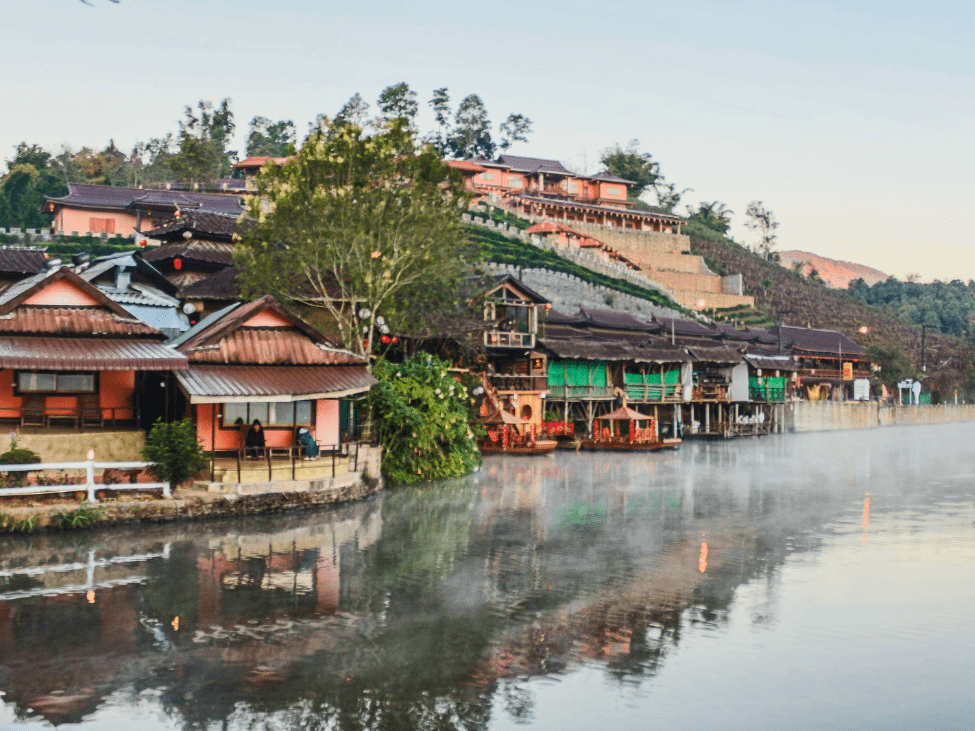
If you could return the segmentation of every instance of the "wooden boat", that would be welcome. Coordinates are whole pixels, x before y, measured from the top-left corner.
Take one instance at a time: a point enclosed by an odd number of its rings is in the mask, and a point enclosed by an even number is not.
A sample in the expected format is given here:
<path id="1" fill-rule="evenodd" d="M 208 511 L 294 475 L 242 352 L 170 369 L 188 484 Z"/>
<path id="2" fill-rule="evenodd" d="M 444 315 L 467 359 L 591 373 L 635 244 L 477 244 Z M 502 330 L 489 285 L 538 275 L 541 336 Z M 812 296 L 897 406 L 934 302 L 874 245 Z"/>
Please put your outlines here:
<path id="1" fill-rule="evenodd" d="M 590 450 L 641 451 L 655 451 L 663 449 L 677 449 L 683 441 L 678 438 L 658 439 L 653 417 L 641 413 L 627 407 L 623 406 L 611 413 L 595 420 L 594 439 L 581 441 L 580 448 Z M 620 426 L 622 422 L 629 422 L 628 434 L 623 435 Z M 646 427 L 640 428 L 639 423 L 647 423 Z M 599 423 L 605 421 L 605 426 Z"/>
<path id="2" fill-rule="evenodd" d="M 488 437 L 480 442 L 478 446 L 482 453 L 496 453 L 529 455 L 546 454 L 555 450 L 558 444 L 555 440 L 534 434 L 531 423 L 509 412 L 500 409 L 480 419 L 488 429 Z"/>

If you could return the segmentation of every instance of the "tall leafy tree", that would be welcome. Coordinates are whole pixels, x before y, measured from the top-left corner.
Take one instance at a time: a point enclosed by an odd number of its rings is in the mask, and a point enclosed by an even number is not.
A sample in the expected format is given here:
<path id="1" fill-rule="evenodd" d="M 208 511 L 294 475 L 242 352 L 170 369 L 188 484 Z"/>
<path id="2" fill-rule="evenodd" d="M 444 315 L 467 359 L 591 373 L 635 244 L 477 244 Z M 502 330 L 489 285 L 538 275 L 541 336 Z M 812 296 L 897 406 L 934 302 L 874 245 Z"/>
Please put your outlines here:
<path id="1" fill-rule="evenodd" d="M 767 209 L 762 201 L 752 201 L 746 210 L 746 215 L 745 227 L 758 233 L 759 240 L 757 245 L 759 252 L 768 260 L 772 250 L 777 242 L 777 231 L 779 224 L 771 210 Z"/>
<path id="2" fill-rule="evenodd" d="M 294 124 L 291 120 L 283 120 L 275 122 L 263 116 L 256 116 L 250 121 L 246 152 L 248 157 L 260 156 L 283 157 L 288 155 L 290 147 L 296 143 L 296 132 Z"/>
<path id="3" fill-rule="evenodd" d="M 234 118 L 231 106 L 231 101 L 228 97 L 215 107 L 210 101 L 201 100 L 195 108 L 188 106 L 184 108 L 184 118 L 180 123 L 180 130 L 176 139 L 176 149 L 169 161 L 169 166 L 180 180 L 190 182 L 200 182 L 228 176 L 237 157 L 236 151 L 228 149 L 235 127 Z"/>
<path id="4" fill-rule="evenodd" d="M 67 192 L 67 188 L 57 169 L 51 165 L 51 155 L 40 146 L 22 142 L 17 146 L 14 158 L 7 163 L 7 173 L 0 178 L 0 225 L 7 227 L 42 228 L 50 225 L 50 215 L 42 209 L 44 198 L 61 196 Z"/>
<path id="5" fill-rule="evenodd" d="M 370 106 L 362 97 L 359 93 L 355 93 L 343 106 L 335 116 L 331 124 L 331 129 L 339 129 L 346 124 L 351 124 L 360 127 L 364 127 L 368 119 L 368 113 Z M 326 128 L 328 124 L 322 124 L 322 119 L 320 116 L 318 128 Z"/>
<path id="6" fill-rule="evenodd" d="M 528 136 L 531 132 L 531 120 L 524 115 L 513 113 L 500 125 L 499 129 L 501 137 L 498 147 L 501 152 L 506 152 L 515 142 L 527 142 Z"/>
<path id="7" fill-rule="evenodd" d="M 632 139 L 625 149 L 618 144 L 604 150 L 600 160 L 612 174 L 636 183 L 628 189 L 628 198 L 633 201 L 639 200 L 643 193 L 656 188 L 658 181 L 662 180 L 659 163 L 655 161 L 649 153 L 640 152 L 640 144 L 638 140 Z"/>
<path id="8" fill-rule="evenodd" d="M 451 114 L 450 99 L 447 87 L 434 89 L 431 100 L 427 103 L 432 108 L 437 126 L 437 130 L 429 136 L 428 141 L 444 156 L 447 151 L 447 140 Z"/>
<path id="9" fill-rule="evenodd" d="M 405 81 L 384 88 L 377 101 L 377 107 L 380 113 L 380 119 L 387 122 L 397 119 L 407 119 L 410 124 L 414 124 L 418 110 L 417 93 L 411 89 Z"/>
<path id="10" fill-rule="evenodd" d="M 491 136 L 491 124 L 486 108 L 478 95 L 472 94 L 462 99 L 455 116 L 455 126 L 446 142 L 449 150 L 456 158 L 469 158 L 479 154 L 489 158 L 494 155 L 496 147 Z"/>
<path id="11" fill-rule="evenodd" d="M 371 135 L 352 124 L 312 132 L 297 153 L 283 167 L 263 170 L 258 179 L 258 195 L 250 200 L 251 213 L 260 223 L 238 246 L 235 255 L 244 296 L 271 293 L 285 301 L 324 311 L 342 343 L 358 354 L 370 353 L 379 327 L 407 333 L 423 325 L 423 317 L 456 308 L 463 300 L 469 268 L 478 254 L 459 219 L 467 199 L 460 180 L 429 146 L 419 146 L 407 121 L 399 118 Z M 262 210 L 262 200 L 268 202 L 271 213 Z"/>

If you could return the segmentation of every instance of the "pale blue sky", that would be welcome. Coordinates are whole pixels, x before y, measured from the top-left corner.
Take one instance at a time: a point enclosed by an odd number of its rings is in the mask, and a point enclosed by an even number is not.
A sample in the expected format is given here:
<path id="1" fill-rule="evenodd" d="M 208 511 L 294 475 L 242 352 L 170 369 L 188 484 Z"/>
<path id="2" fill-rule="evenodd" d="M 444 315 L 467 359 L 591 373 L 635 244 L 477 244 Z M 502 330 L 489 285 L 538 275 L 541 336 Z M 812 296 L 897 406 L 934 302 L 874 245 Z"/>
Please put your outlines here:
<path id="1" fill-rule="evenodd" d="M 637 137 L 661 164 L 668 181 L 693 189 L 685 201 L 721 200 L 736 211 L 734 234 L 743 241 L 751 235 L 740 225 L 749 200 L 762 199 L 780 219 L 780 249 L 796 248 L 867 264 L 899 276 L 917 271 L 927 278 L 975 278 L 972 121 L 975 116 L 975 7 L 971 3 L 707 2 L 498 2 L 474 5 L 426 1 L 335 4 L 300 0 L 124 0 L 118 5 L 99 0 L 90 8 L 76 0 L 0 0 L 4 42 L 0 46 L 0 157 L 9 158 L 18 141 L 103 147 L 111 136 L 121 148 L 176 128 L 183 104 L 232 97 L 242 140 L 252 116 L 293 119 L 302 133 L 318 112 L 332 114 L 357 90 L 372 102 L 385 85 L 405 80 L 426 100 L 434 87 L 448 86 L 455 102 L 472 91 L 482 96 L 496 125 L 512 110 L 531 117 L 536 132 L 516 153 L 559 158 L 571 166 L 595 169 L 602 148 Z"/>

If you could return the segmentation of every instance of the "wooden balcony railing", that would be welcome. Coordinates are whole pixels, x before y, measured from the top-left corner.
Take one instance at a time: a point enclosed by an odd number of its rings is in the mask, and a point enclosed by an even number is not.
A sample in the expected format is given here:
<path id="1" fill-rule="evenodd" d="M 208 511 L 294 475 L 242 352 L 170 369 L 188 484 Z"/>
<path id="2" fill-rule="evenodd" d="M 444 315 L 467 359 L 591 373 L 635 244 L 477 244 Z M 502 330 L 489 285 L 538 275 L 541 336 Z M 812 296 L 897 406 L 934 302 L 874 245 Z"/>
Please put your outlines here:
<path id="1" fill-rule="evenodd" d="M 679 384 L 628 384 L 626 388 L 628 400 L 638 402 L 678 402 L 682 401 L 683 387 Z"/>
<path id="2" fill-rule="evenodd" d="M 750 386 L 749 391 L 749 400 L 763 402 L 785 402 L 785 389 L 777 387 L 755 386 Z"/>
<path id="3" fill-rule="evenodd" d="M 728 401 L 729 384 L 714 384 L 704 384 L 693 387 L 692 398 L 695 401 L 711 400 L 718 401 Z"/>
<path id="4" fill-rule="evenodd" d="M 500 393 L 510 392 L 543 391 L 547 389 L 547 376 L 543 375 L 535 375 L 533 376 L 525 375 L 495 374 L 488 377 L 492 387 Z"/>
<path id="5" fill-rule="evenodd" d="M 534 333 L 529 333 L 502 331 L 488 331 L 484 333 L 484 343 L 487 347 L 510 348 L 532 348 L 535 344 L 535 337 Z"/>
<path id="6" fill-rule="evenodd" d="M 566 399 L 593 400 L 610 399 L 614 398 L 613 387 L 609 386 L 600 386 L 584 385 L 580 386 L 568 385 L 554 385 L 548 387 L 549 399 Z"/>

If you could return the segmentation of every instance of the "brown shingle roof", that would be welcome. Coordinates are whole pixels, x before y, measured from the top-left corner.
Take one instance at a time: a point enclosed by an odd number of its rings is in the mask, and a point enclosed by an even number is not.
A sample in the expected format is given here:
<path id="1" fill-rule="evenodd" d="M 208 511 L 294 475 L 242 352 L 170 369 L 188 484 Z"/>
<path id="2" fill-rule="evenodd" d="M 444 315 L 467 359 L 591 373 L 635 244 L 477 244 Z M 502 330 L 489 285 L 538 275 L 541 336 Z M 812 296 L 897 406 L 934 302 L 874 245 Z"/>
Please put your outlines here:
<path id="1" fill-rule="evenodd" d="M 218 213 L 203 211 L 189 211 L 184 213 L 178 218 L 172 218 L 164 222 L 158 227 L 150 231 L 144 232 L 146 237 L 158 239 L 175 240 L 178 235 L 181 239 L 183 232 L 189 231 L 195 234 L 199 238 L 231 241 L 238 235 L 253 227 L 256 223 L 250 219 L 240 219 L 239 215 Z"/>
<path id="2" fill-rule="evenodd" d="M 129 315 L 124 317 L 99 307 L 59 307 L 22 305 L 11 312 L 0 316 L 0 333 L 14 333 L 103 336 L 108 335 L 158 335 L 157 331 L 147 324 Z"/>
<path id="3" fill-rule="evenodd" d="M 230 267 L 233 262 L 234 243 L 228 243 L 192 240 L 188 242 L 167 244 L 148 251 L 143 256 L 144 261 L 153 262 L 170 261 L 178 257 L 185 260 Z"/>
<path id="4" fill-rule="evenodd" d="M 47 260 L 43 252 L 39 249 L 12 249 L 0 248 L 0 273 L 6 273 L 34 275 L 44 270 Z"/>
<path id="5" fill-rule="evenodd" d="M 157 340 L 31 337 L 0 337 L 0 368 L 11 369 L 82 370 L 181 370 L 187 367 L 186 357 Z"/>
<path id="6" fill-rule="evenodd" d="M 823 353 L 836 354 L 841 350 L 843 354 L 851 355 L 859 355 L 864 352 L 862 347 L 843 334 L 837 331 L 787 326 L 782 326 L 780 330 L 783 342 L 795 350 L 812 353 Z"/>
<path id="7" fill-rule="evenodd" d="M 508 155 L 501 155 L 498 160 L 500 164 L 507 166 L 512 170 L 531 174 L 544 173 L 549 173 L 570 176 L 574 174 L 565 168 L 560 161 L 556 160 Z"/>
<path id="8" fill-rule="evenodd" d="M 237 269 L 231 266 L 184 287 L 177 294 L 182 299 L 203 299 L 232 301 L 240 299 L 239 288 L 236 282 Z"/>

